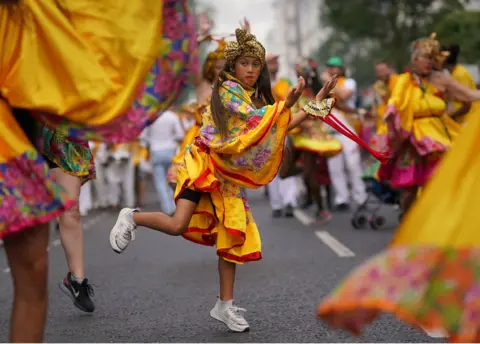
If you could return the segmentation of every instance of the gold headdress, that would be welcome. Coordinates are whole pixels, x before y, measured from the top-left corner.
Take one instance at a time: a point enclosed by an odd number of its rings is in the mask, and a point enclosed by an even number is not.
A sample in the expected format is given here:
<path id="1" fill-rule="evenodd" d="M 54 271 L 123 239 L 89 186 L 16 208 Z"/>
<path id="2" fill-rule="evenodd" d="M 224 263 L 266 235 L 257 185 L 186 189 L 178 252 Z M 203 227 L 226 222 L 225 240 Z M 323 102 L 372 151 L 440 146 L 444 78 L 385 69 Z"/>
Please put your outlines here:
<path id="1" fill-rule="evenodd" d="M 228 62 L 232 63 L 241 56 L 254 57 L 259 59 L 263 65 L 265 62 L 266 53 L 265 49 L 261 43 L 257 41 L 255 36 L 242 29 L 236 29 L 236 42 L 228 42 L 225 51 L 225 57 Z"/>
<path id="2" fill-rule="evenodd" d="M 224 51 L 227 44 L 225 40 L 222 40 L 224 39 L 216 41 L 218 42 L 218 47 L 213 51 L 208 54 L 203 69 L 203 78 L 213 83 L 215 76 L 215 63 L 216 61 L 225 59 Z"/>
<path id="3" fill-rule="evenodd" d="M 412 46 L 412 52 L 418 51 L 421 55 L 426 56 L 433 59 L 434 63 L 437 68 L 442 68 L 445 61 L 450 53 L 447 51 L 442 51 L 440 43 L 436 38 L 436 33 L 432 33 L 428 38 L 419 39 L 414 42 Z"/>

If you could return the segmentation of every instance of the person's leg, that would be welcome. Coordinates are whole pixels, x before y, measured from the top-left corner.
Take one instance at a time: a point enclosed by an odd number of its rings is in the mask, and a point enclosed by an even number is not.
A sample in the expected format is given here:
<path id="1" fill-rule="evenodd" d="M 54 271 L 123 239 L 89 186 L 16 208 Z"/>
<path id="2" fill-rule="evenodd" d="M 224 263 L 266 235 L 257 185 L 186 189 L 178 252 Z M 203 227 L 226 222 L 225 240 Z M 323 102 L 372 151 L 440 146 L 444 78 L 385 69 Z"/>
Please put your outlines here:
<path id="1" fill-rule="evenodd" d="M 93 312 L 95 307 L 90 297 L 93 295 L 93 290 L 85 277 L 84 264 L 84 250 L 83 231 L 81 223 L 79 208 L 77 202 L 77 205 L 64 212 L 59 218 L 59 223 L 60 237 L 66 258 L 69 271 L 67 275 L 59 285 L 60 289 L 70 297 L 76 307 L 85 312 Z M 59 168 L 53 168 L 53 172 L 59 185 L 63 187 L 71 199 L 78 200 L 82 183 L 81 178 L 67 174 Z"/>
<path id="2" fill-rule="evenodd" d="M 282 210 L 283 206 L 282 197 L 280 189 L 280 178 L 281 177 L 277 176 L 267 185 L 268 190 L 270 205 L 272 209 L 272 215 L 275 219 L 276 218 L 280 217 L 282 214 Z"/>
<path id="3" fill-rule="evenodd" d="M 39 342 L 43 341 L 48 302 L 48 288 L 47 284 L 48 272 L 48 254 L 47 249 L 49 237 L 48 224 L 43 224 L 17 234 L 12 234 L 4 240 L 5 251 L 8 259 L 14 286 L 14 297 L 10 328 L 10 341 L 15 342 L 24 343 Z"/>
<path id="4" fill-rule="evenodd" d="M 236 307 L 234 301 L 234 289 L 236 268 L 236 264 L 225 260 L 219 256 L 218 265 L 220 288 L 220 295 L 214 307 L 210 312 L 211 317 L 227 325 L 230 330 L 237 332 L 244 332 L 249 330 L 249 326 L 242 313 L 246 310 Z"/>
<path id="5" fill-rule="evenodd" d="M 332 185 L 335 192 L 335 199 L 334 201 L 336 206 L 340 206 L 344 207 L 349 205 L 349 192 L 347 182 L 347 178 L 344 167 L 344 154 L 343 152 L 327 160 L 328 164 L 329 173 L 331 177 Z"/>
<path id="6" fill-rule="evenodd" d="M 170 165 L 172 160 L 173 156 L 169 151 L 155 151 L 151 152 L 153 172 L 154 182 L 159 200 L 161 208 L 164 212 L 168 214 L 172 214 L 175 209 L 175 205 L 173 199 L 173 193 L 172 189 L 168 186 L 167 177 L 166 179 L 168 169 L 167 164 Z"/>
<path id="7" fill-rule="evenodd" d="M 363 171 L 359 146 L 353 142 L 349 142 L 349 144 L 344 144 L 344 150 L 346 163 L 346 167 L 348 172 L 349 181 L 351 186 L 352 192 L 352 198 L 357 205 L 361 205 L 366 201 L 367 197 L 366 186 L 362 179 L 362 175 Z"/>
<path id="8" fill-rule="evenodd" d="M 135 168 L 131 159 L 125 162 L 124 169 L 124 178 L 122 182 L 123 186 L 123 200 L 126 207 L 135 207 L 136 203 L 135 190 Z"/>
<path id="9" fill-rule="evenodd" d="M 280 180 L 279 186 L 283 193 L 282 195 L 284 210 L 285 208 L 285 216 L 290 217 L 294 216 L 293 211 L 297 206 L 297 185 L 295 177 L 291 176 Z"/>
<path id="10" fill-rule="evenodd" d="M 135 233 L 138 226 L 144 227 L 164 233 L 169 235 L 176 236 L 182 235 L 187 229 L 196 207 L 200 201 L 201 193 L 187 189 L 180 196 L 177 202 L 175 211 L 172 216 L 159 212 L 139 212 L 137 209 L 125 208 L 121 210 L 115 224 L 110 233 L 110 244 L 113 250 L 118 253 L 122 253 L 127 247 L 131 241 L 135 239 Z"/>
<path id="11" fill-rule="evenodd" d="M 79 201 L 79 207 L 80 213 L 82 216 L 86 216 L 93 208 L 92 187 L 92 183 L 91 181 L 87 181 L 81 188 L 80 192 Z"/>

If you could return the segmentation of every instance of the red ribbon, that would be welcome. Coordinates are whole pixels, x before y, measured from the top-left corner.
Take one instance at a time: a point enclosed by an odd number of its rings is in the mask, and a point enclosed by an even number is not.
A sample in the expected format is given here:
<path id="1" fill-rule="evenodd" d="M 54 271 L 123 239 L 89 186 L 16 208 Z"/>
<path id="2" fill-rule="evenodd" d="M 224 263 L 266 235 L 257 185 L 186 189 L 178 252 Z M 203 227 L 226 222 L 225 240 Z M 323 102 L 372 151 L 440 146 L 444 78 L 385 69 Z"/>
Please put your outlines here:
<path id="1" fill-rule="evenodd" d="M 373 149 L 357 135 L 346 126 L 336 117 L 331 113 L 324 117 L 319 117 L 323 122 L 327 124 L 341 134 L 345 136 L 353 141 L 368 151 L 372 156 L 383 164 L 387 163 L 389 159 L 389 152 L 380 152 Z"/>

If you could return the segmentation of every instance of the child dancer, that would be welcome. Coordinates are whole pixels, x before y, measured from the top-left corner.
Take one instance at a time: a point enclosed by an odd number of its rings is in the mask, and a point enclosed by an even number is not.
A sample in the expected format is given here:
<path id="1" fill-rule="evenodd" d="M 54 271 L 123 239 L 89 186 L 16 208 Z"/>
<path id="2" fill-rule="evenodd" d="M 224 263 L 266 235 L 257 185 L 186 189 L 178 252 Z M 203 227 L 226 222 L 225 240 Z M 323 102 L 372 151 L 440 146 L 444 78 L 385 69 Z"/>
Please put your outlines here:
<path id="1" fill-rule="evenodd" d="M 178 170 L 175 196 L 176 210 L 172 217 L 162 213 L 143 213 L 135 209 L 125 208 L 121 210 L 116 223 L 110 234 L 110 244 L 115 252 L 122 253 L 134 238 L 137 227 L 146 227 L 171 235 L 181 235 L 187 239 L 203 245 L 216 245 L 220 280 L 220 295 L 210 314 L 213 318 L 226 324 L 232 331 L 243 332 L 249 330 L 249 325 L 241 313 L 243 310 L 235 306 L 233 298 L 236 264 L 260 260 L 262 256 L 260 236 L 245 196 L 244 188 L 258 188 L 269 183 L 278 172 L 282 159 L 285 138 L 288 130 L 299 125 L 308 116 L 304 109 L 292 116 L 290 109 L 299 98 L 305 85 L 304 79 L 300 78 L 297 87 L 290 92 L 285 101 L 275 103 L 271 90 L 268 70 L 265 64 L 265 49 L 255 36 L 237 28 L 236 35 L 237 41 L 228 43 L 224 52 L 227 63 L 225 68 L 214 85 L 210 104 L 203 113 L 200 134 L 186 150 L 183 163 Z M 331 104 L 323 101 L 335 85 L 336 79 L 332 78 L 311 102 L 316 108 Z"/>

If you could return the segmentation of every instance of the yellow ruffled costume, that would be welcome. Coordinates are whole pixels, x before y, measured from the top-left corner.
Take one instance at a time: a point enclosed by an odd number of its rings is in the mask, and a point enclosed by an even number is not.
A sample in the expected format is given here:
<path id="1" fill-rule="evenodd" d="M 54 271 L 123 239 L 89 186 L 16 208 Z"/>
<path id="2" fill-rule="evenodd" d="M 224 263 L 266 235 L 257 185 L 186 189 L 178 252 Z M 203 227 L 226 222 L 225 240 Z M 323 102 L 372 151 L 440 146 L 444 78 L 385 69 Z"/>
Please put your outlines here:
<path id="1" fill-rule="evenodd" d="M 340 153 L 343 148 L 341 142 L 333 137 L 329 132 L 322 121 L 312 119 L 308 119 L 304 122 L 304 126 L 308 124 L 308 127 L 302 128 L 299 132 L 291 134 L 290 137 L 296 150 L 312 152 L 325 157 L 331 157 Z M 304 107 L 308 102 L 314 99 L 313 95 L 302 95 L 294 108 L 298 111 Z"/>
<path id="2" fill-rule="evenodd" d="M 276 176 L 283 157 L 284 142 L 291 116 L 290 110 L 286 109 L 283 101 L 256 110 L 251 99 L 255 89 L 243 86 L 229 74 L 225 74 L 220 91 L 220 95 L 228 116 L 228 137 L 223 140 L 215 125 L 209 107 L 204 111 L 202 129 L 194 144 L 190 145 L 185 152 L 184 163 L 178 170 L 178 180 L 175 196 L 176 200 L 186 187 L 203 193 L 184 237 L 196 243 L 212 246 L 216 245 L 218 255 L 226 260 L 239 264 L 261 259 L 261 245 L 260 236 L 245 195 L 243 188 L 257 188 L 267 184 Z"/>
<path id="3" fill-rule="evenodd" d="M 381 311 L 392 312 L 399 318 L 412 324 L 428 329 L 442 330 L 449 335 L 451 342 L 480 342 L 480 242 L 478 231 L 478 206 L 480 202 L 480 112 L 469 114 L 468 124 L 451 149 L 444 157 L 437 172 L 402 222 L 389 248 L 358 267 L 319 305 L 318 316 L 333 326 L 343 328 L 358 334 L 364 326 L 373 321 Z"/>

